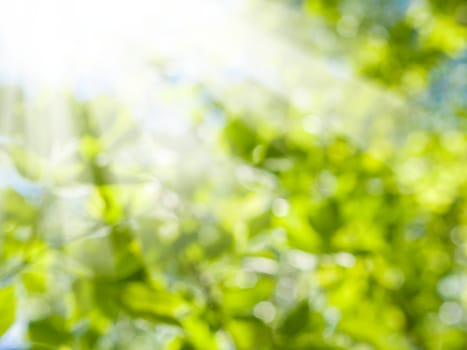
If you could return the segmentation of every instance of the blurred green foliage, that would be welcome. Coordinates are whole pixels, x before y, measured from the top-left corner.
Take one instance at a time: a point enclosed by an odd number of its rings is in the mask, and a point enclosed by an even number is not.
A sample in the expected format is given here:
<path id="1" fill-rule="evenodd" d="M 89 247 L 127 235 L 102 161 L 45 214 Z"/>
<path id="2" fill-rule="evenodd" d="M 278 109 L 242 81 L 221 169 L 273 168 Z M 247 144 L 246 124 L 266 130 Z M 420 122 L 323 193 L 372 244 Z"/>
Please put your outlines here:
<path id="1" fill-rule="evenodd" d="M 417 108 L 427 108 L 435 122 L 399 135 L 396 141 L 372 136 L 364 144 L 337 129 L 310 129 L 310 119 L 286 99 L 278 99 L 272 91 L 261 92 L 264 103 L 258 111 L 231 105 L 230 96 L 212 93 L 200 86 L 190 92 L 203 102 L 192 127 L 210 127 L 213 114 L 222 120 L 211 147 L 213 159 L 196 177 L 181 167 L 173 172 L 145 163 L 145 147 L 135 151 L 141 155 L 139 168 L 122 156 L 141 135 L 132 127 L 131 116 L 119 103 L 103 96 L 89 102 L 70 101 L 76 141 L 67 160 L 54 169 L 45 151 L 10 140 L 27 124 L 22 93 L 16 92 L 15 118 L 0 146 L 0 334 L 4 334 L 16 321 L 26 326 L 24 349 L 246 349 L 354 349 L 391 349 L 462 350 L 467 348 L 467 135 L 465 131 L 465 86 L 446 85 L 439 71 L 449 71 L 459 60 L 465 69 L 467 6 L 461 1 L 316 1 L 287 1 L 287 5 L 303 20 L 321 18 L 331 34 L 339 37 L 334 49 L 355 62 L 356 70 L 402 95 L 409 94 Z M 437 126 L 446 113 L 450 123 Z M 248 95 L 258 87 L 249 86 Z"/>
<path id="2" fill-rule="evenodd" d="M 366 0 L 362 1 L 350 0 L 301 0 L 291 2 L 294 6 L 299 8 L 312 18 L 324 18 L 327 26 L 335 35 L 330 38 L 340 43 L 332 48 L 341 54 L 351 56 L 358 71 L 364 75 L 379 81 L 385 85 L 409 91 L 418 90 L 426 84 L 431 69 L 443 61 L 451 59 L 466 49 L 467 31 L 467 7 L 462 0 L 443 1 L 433 0 L 420 1 L 400 0 L 389 1 L 383 0 Z M 314 38 L 310 34 L 304 41 L 312 45 Z"/>

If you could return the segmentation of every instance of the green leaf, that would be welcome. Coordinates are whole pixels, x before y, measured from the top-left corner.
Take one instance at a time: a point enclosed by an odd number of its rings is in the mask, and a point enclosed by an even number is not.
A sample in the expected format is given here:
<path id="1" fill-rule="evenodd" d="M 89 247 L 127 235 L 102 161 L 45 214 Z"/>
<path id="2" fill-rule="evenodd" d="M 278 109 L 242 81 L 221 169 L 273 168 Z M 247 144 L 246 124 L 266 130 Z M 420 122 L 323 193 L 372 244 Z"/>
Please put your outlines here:
<path id="1" fill-rule="evenodd" d="M 134 316 L 144 318 L 154 322 L 159 322 L 177 325 L 179 324 L 178 318 L 187 312 L 189 308 L 186 302 L 181 298 L 174 294 L 162 290 L 158 290 L 146 284 L 134 282 L 126 284 L 121 291 L 120 298 L 122 304 L 127 312 Z"/>
<path id="2" fill-rule="evenodd" d="M 289 336 L 293 336 L 297 334 L 303 330 L 307 325 L 309 318 L 310 309 L 307 301 L 303 301 L 297 305 L 289 311 L 279 324 L 278 331 L 283 334 Z"/>
<path id="3" fill-rule="evenodd" d="M 47 345 L 55 346 L 59 347 L 59 346 L 68 344 L 71 340 L 72 336 L 68 329 L 66 327 L 66 320 L 58 315 L 53 315 L 48 317 L 38 320 L 30 322 L 28 331 L 29 337 L 32 342 Z"/>
<path id="4" fill-rule="evenodd" d="M 3 288 L 0 289 L 0 336 L 2 335 L 11 327 L 15 320 L 16 316 L 16 298 L 14 285 L 9 287 Z"/>

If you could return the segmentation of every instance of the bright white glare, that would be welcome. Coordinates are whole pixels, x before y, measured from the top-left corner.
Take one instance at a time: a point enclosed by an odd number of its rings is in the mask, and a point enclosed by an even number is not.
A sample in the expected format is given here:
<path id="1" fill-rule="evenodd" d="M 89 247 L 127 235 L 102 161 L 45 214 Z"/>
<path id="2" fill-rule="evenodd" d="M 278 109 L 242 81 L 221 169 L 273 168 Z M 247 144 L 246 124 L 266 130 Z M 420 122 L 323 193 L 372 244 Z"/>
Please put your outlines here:
<path id="1" fill-rule="evenodd" d="M 189 79 L 223 85 L 229 81 L 246 78 L 256 80 L 267 87 L 284 94 L 300 90 L 303 96 L 311 96 L 307 87 L 292 87 L 286 76 L 294 70 L 299 72 L 303 69 L 318 73 L 306 83 L 322 87 L 322 79 L 327 80 L 333 75 L 329 66 L 323 68 L 324 60 L 317 60 L 277 35 L 262 29 L 251 15 L 249 2 L 242 0 L 86 0 L 77 1 L 73 0 L 16 0 L 0 2 L 0 78 L 5 81 L 22 85 L 30 89 L 54 86 L 72 88 L 79 97 L 90 98 L 102 91 L 117 92 L 121 95 L 127 95 L 136 89 L 141 94 L 142 78 L 147 80 L 147 63 L 151 58 L 168 62 L 173 74 Z M 296 81 L 300 86 L 305 81 Z"/>
<path id="2" fill-rule="evenodd" d="M 217 47 L 220 54 L 228 43 L 225 35 L 235 27 L 232 23 L 232 7 L 226 1 L 194 0 L 187 1 L 177 0 L 166 1 L 162 0 L 46 0 L 38 1 L 17 0 L 0 2 L 0 63 L 2 79 L 8 82 L 24 84 L 29 88 L 49 86 L 72 87 L 79 94 L 92 95 L 102 90 L 112 90 L 136 73 L 134 69 L 151 56 L 168 59 L 175 58 L 180 59 L 189 54 L 193 60 L 191 68 L 196 69 L 196 60 L 203 59 L 206 54 L 213 55 L 212 48 Z M 233 35 L 229 35 L 229 40 L 234 40 Z"/>
<path id="3" fill-rule="evenodd" d="M 218 96 L 223 96 L 229 106 L 245 106 L 256 108 L 257 101 L 230 90 L 239 81 L 252 82 L 293 102 L 298 110 L 316 117 L 304 121 L 304 129 L 313 134 L 324 132 L 334 125 L 328 119 L 332 117 L 336 127 L 362 144 L 372 135 L 365 116 L 384 105 L 386 110 L 403 108 L 404 104 L 400 98 L 382 91 L 352 76 L 348 65 L 313 53 L 278 33 L 279 29 L 265 25 L 268 20 L 282 24 L 278 19 L 287 12 L 286 7 L 262 3 L 261 11 L 251 5 L 259 2 L 242 0 L 55 0 L 26 0 L 0 1 L 0 83 L 22 87 L 31 94 L 55 87 L 63 94 L 71 90 L 79 100 L 89 100 L 102 93 L 111 94 L 128 107 L 135 119 L 147 130 L 162 130 L 173 135 L 186 133 L 188 115 L 196 108 L 182 98 L 174 99 L 170 103 L 164 100 L 168 83 L 180 81 L 188 85 L 201 83 Z M 161 66 L 163 74 L 157 74 L 156 66 Z M 343 89 L 350 90 L 353 94 L 342 94 Z"/>

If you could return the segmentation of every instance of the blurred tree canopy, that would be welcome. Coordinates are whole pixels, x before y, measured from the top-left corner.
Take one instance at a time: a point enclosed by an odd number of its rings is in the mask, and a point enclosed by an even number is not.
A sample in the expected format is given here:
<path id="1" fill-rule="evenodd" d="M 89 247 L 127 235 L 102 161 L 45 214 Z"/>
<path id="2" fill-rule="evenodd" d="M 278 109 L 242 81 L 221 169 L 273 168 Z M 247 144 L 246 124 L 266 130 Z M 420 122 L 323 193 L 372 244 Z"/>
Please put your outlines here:
<path id="1" fill-rule="evenodd" d="M 403 84 L 409 89 L 419 89 L 426 83 L 430 71 L 442 62 L 456 57 L 465 50 L 467 30 L 467 7 L 462 0 L 443 1 L 433 0 L 422 1 L 398 0 L 393 1 L 379 0 L 358 1 L 354 0 L 301 0 L 288 2 L 293 6 L 298 8 L 311 18 L 322 18 L 330 32 L 328 40 L 340 42 L 333 46 L 332 54 L 339 53 L 351 57 L 356 67 L 357 71 L 388 86 L 400 89 Z M 313 44 L 315 36 L 298 31 L 290 34 L 300 37 L 303 42 Z"/>
<path id="2" fill-rule="evenodd" d="M 259 20 L 279 6 L 280 21 L 267 25 L 307 52 L 352 63 L 356 74 L 370 80 L 370 89 L 382 89 L 401 98 L 405 106 L 394 108 L 378 99 L 367 120 L 348 119 L 363 108 L 356 91 L 358 84 L 345 91 L 349 100 L 331 108 L 348 124 L 339 127 L 339 120 L 319 118 L 298 102 L 252 81 L 241 81 L 223 90 L 200 83 L 171 85 L 176 100 L 195 100 L 189 135 L 182 140 L 160 133 L 148 139 L 123 103 L 106 95 L 82 102 L 70 95 L 66 103 L 72 115 L 59 140 L 49 140 L 43 126 L 28 113 L 27 97 L 21 89 L 5 87 L 0 91 L 0 107 L 9 97 L 11 117 L 0 115 L 0 336 L 16 325 L 24 330 L 21 349 L 201 349 L 243 349 L 462 350 L 467 348 L 467 205 L 466 60 L 467 4 L 458 0 L 426 1 L 289 0 L 257 3 Z M 171 149 L 185 156 L 170 164 Z M 308 30 L 318 22 L 321 32 Z M 354 123 L 364 130 L 351 132 Z"/>

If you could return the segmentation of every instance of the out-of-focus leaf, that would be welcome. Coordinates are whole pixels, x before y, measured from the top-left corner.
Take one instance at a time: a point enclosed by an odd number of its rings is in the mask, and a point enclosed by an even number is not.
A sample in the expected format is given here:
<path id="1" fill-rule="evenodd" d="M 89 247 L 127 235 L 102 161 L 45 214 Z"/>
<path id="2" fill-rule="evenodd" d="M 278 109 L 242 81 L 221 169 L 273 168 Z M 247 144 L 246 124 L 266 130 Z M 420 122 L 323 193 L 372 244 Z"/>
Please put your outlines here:
<path id="1" fill-rule="evenodd" d="M 10 286 L 8 287 L 0 288 L 0 337 L 11 327 L 15 320 L 16 316 L 16 301 L 15 286 Z"/>
<path id="2" fill-rule="evenodd" d="M 62 346 L 68 345 L 72 339 L 72 335 L 67 328 L 65 319 L 57 315 L 53 315 L 45 318 L 30 322 L 28 329 L 28 335 L 30 340 L 34 343 L 38 343 L 38 346 L 47 346 L 59 348 Z"/>
<path id="3" fill-rule="evenodd" d="M 135 316 L 159 322 L 177 325 L 180 324 L 179 318 L 186 314 L 190 309 L 188 304 L 182 299 L 174 294 L 160 290 L 145 284 L 135 282 L 124 285 L 119 293 L 121 302 L 126 311 Z"/>
<path id="4" fill-rule="evenodd" d="M 291 337 L 295 335 L 307 327 L 308 325 L 310 310 L 309 305 L 307 301 L 302 301 L 291 309 L 280 322 L 278 328 L 278 332 Z"/>
<path id="5" fill-rule="evenodd" d="M 275 348 L 273 345 L 273 340 L 271 330 L 258 320 L 252 319 L 234 319 L 230 321 L 227 327 L 233 338 L 236 346 L 240 350 L 246 350 L 251 349 L 266 350 Z"/>

